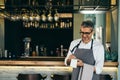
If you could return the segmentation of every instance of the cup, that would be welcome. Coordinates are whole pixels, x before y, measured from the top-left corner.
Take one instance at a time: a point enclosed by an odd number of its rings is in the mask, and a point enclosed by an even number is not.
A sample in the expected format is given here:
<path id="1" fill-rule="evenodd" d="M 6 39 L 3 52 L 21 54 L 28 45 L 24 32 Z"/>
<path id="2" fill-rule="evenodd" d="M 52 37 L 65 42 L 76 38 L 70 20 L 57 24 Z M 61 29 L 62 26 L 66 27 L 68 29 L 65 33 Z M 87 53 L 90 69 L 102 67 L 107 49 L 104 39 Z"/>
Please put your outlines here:
<path id="1" fill-rule="evenodd" d="M 74 68 L 77 68 L 77 59 L 71 59 L 70 66 Z"/>

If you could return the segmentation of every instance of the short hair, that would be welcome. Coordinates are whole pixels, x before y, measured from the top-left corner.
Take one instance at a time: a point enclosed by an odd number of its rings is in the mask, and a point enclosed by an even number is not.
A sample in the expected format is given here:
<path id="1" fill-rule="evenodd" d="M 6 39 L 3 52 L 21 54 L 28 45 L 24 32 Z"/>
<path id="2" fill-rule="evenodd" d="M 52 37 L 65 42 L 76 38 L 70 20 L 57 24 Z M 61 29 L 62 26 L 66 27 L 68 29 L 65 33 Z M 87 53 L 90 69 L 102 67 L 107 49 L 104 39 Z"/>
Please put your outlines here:
<path id="1" fill-rule="evenodd" d="M 89 27 L 94 28 L 94 25 L 92 21 L 88 20 L 87 21 L 83 21 L 81 25 L 81 26 L 85 27 Z"/>

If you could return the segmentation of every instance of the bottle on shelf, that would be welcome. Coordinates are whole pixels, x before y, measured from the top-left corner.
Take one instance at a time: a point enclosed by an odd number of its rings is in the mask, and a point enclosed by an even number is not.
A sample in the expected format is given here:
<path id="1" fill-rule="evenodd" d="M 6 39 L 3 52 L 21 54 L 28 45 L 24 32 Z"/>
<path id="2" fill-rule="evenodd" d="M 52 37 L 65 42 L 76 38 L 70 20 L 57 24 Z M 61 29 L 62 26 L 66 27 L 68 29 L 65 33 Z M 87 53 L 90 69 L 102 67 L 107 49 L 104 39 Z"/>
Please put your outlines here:
<path id="1" fill-rule="evenodd" d="M 32 56 L 36 56 L 36 52 L 34 50 L 32 53 Z"/>
<path id="2" fill-rule="evenodd" d="M 63 45 L 60 46 L 61 50 L 61 56 L 63 57 L 64 56 L 63 53 Z"/>
<path id="3" fill-rule="evenodd" d="M 47 56 L 47 49 L 45 45 L 41 45 L 40 48 L 40 56 Z"/>
<path id="4" fill-rule="evenodd" d="M 8 51 L 6 49 L 4 52 L 4 56 L 6 59 L 8 55 Z"/>
<path id="5" fill-rule="evenodd" d="M 40 46 L 36 45 L 36 56 L 39 56 L 39 47 Z"/>
<path id="6" fill-rule="evenodd" d="M 59 58 L 61 55 L 59 48 L 56 48 L 56 54 Z"/>

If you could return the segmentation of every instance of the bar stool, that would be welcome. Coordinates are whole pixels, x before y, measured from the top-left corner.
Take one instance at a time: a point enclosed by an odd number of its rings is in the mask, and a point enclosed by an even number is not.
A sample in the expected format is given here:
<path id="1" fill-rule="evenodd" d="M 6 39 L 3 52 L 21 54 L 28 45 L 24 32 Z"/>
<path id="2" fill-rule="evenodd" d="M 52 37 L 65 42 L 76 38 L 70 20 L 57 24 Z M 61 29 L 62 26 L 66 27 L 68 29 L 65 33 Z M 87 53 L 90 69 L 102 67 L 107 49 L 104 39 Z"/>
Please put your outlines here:
<path id="1" fill-rule="evenodd" d="M 112 80 L 112 76 L 108 74 L 100 74 L 100 80 Z"/>
<path id="2" fill-rule="evenodd" d="M 43 80 L 48 76 L 46 75 L 42 76 L 41 74 L 19 74 L 17 77 L 18 80 Z"/>
<path id="3" fill-rule="evenodd" d="M 71 80 L 71 75 L 69 74 L 62 75 L 58 74 L 52 74 L 51 76 L 52 80 Z"/>

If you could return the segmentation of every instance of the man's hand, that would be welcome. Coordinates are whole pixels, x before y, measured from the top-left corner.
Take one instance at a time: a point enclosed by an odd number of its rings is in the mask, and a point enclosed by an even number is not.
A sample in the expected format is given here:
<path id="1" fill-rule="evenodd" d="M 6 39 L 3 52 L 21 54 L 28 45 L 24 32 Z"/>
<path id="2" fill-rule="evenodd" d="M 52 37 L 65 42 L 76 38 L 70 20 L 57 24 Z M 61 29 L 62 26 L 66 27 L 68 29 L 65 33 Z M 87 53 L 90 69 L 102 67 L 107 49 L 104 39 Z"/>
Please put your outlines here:
<path id="1" fill-rule="evenodd" d="M 70 64 L 71 60 L 72 59 L 76 59 L 76 57 L 72 54 L 68 57 L 67 62 L 67 64 Z M 77 66 L 83 66 L 84 64 L 82 60 L 78 59 L 77 62 Z"/>
<path id="2" fill-rule="evenodd" d="M 75 59 L 76 57 L 72 54 L 70 55 L 69 56 L 67 60 L 67 64 L 70 65 L 71 59 Z"/>
<path id="3" fill-rule="evenodd" d="M 77 66 L 83 66 L 84 64 L 82 60 L 78 59 L 77 62 Z"/>
<path id="4" fill-rule="evenodd" d="M 67 58 L 70 59 L 75 59 L 76 57 L 72 54 Z"/>

